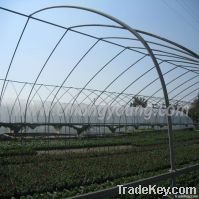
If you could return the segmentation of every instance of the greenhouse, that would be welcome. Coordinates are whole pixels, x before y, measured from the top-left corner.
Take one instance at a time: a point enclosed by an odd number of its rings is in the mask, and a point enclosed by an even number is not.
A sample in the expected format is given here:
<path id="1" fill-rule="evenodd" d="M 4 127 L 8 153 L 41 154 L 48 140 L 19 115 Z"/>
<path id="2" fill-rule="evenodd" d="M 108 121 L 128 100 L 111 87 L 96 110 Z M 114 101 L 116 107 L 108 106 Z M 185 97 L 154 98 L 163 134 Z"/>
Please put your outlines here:
<path id="1" fill-rule="evenodd" d="M 118 132 L 127 132 L 137 128 L 146 129 L 150 128 L 153 129 L 165 129 L 167 126 L 167 115 L 165 107 L 153 107 L 152 101 L 153 102 L 162 100 L 155 98 L 151 100 L 151 104 L 144 108 L 140 106 L 132 107 L 130 103 L 128 103 L 129 99 L 133 99 L 133 95 L 124 95 L 123 99 L 116 103 L 116 105 L 109 106 L 107 97 L 97 105 L 92 101 L 88 104 L 83 103 L 78 104 L 74 103 L 64 103 L 56 102 L 53 106 L 48 102 L 44 103 L 43 101 L 33 101 L 31 105 L 28 106 L 29 111 L 26 115 L 26 121 L 28 129 L 26 127 L 26 132 L 42 132 L 47 133 L 47 131 L 59 133 L 65 133 L 70 132 L 73 136 L 78 133 L 75 126 L 83 127 L 85 125 L 89 126 L 80 134 L 98 134 Z M 18 124 L 19 127 L 24 121 L 24 117 L 25 105 L 22 100 L 17 107 L 17 100 L 15 99 L 13 104 L 7 104 L 7 107 L 2 106 L 1 113 L 2 133 L 9 132 L 18 133 L 20 130 L 24 132 L 24 125 L 17 129 L 9 128 L 9 124 Z M 171 113 L 173 126 L 174 129 L 178 129 L 193 128 L 194 123 L 188 114 L 188 108 L 191 103 L 181 102 L 183 105 L 183 110 L 179 110 L 173 109 Z M 113 93 L 106 93 L 106 95 L 116 95 Z M 72 88 L 68 88 L 72 91 L 77 89 Z M 46 126 L 51 126 L 47 130 Z M 90 93 L 94 92 L 92 89 Z"/>
<path id="2" fill-rule="evenodd" d="M 104 198 L 118 196 L 118 189 L 116 185 L 120 183 L 135 187 L 139 184 L 162 183 L 166 186 L 190 185 L 180 178 L 192 170 L 190 184 L 198 185 L 198 159 L 199 141 L 198 124 L 199 76 L 199 55 L 191 50 L 177 43 L 155 34 L 136 29 L 108 14 L 93 9 L 76 6 L 54 6 L 44 8 L 29 14 L 22 13 L 6 8 L 0 7 L 0 14 L 7 22 L 2 24 L 3 28 L 0 39 L 2 52 L 0 56 L 1 69 L 0 78 L 0 161 L 2 167 L 0 175 L 0 198 L 56 198 Z"/>

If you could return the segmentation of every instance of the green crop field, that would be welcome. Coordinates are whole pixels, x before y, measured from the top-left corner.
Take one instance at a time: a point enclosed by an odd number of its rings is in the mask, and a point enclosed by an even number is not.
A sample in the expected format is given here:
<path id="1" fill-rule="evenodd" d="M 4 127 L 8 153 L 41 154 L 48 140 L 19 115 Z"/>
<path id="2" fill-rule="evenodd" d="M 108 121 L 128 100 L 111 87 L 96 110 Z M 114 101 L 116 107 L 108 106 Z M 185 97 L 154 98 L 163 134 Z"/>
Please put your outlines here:
<path id="1" fill-rule="evenodd" d="M 130 135 L 98 138 L 66 139 L 55 139 L 51 140 L 37 139 L 31 139 L 21 142 L 20 140 L 4 141 L 0 141 L 0 198 L 4 199 L 9 198 L 50 198 L 62 198 L 97 190 L 128 182 L 162 173 L 169 170 L 169 153 L 167 133 L 151 131 L 152 132 L 135 132 Z M 199 131 L 175 131 L 175 148 L 177 169 L 187 165 L 199 162 Z M 177 178 L 177 183 L 184 186 L 190 185 L 197 186 L 199 183 L 199 172 L 194 172 Z M 160 183 L 165 185 L 169 185 L 169 181 Z M 126 195 L 127 198 L 131 196 Z"/>

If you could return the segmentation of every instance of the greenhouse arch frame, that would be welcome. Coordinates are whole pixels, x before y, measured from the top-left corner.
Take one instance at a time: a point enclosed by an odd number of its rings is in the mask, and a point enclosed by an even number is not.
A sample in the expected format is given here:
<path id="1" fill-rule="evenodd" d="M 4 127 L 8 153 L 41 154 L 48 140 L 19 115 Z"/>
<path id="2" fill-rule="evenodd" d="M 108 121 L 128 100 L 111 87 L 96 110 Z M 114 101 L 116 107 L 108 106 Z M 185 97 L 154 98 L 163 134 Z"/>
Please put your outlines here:
<path id="1" fill-rule="evenodd" d="M 61 128 L 68 127 L 75 129 L 79 134 L 90 128 L 104 126 L 115 132 L 117 128 L 140 125 L 150 125 L 142 123 L 138 124 L 129 121 L 125 113 L 118 119 L 112 114 L 112 122 L 107 122 L 107 110 L 104 119 L 101 124 L 97 118 L 93 123 L 91 118 L 95 110 L 98 118 L 100 111 L 100 104 L 111 107 L 113 103 L 115 106 L 126 107 L 131 101 L 133 97 L 138 96 L 144 90 L 149 87 L 155 82 L 159 81 L 161 86 L 155 93 L 150 96 L 146 95 L 147 99 L 155 102 L 155 104 L 164 103 L 168 112 L 166 123 L 158 125 L 167 125 L 169 142 L 170 156 L 170 165 L 171 169 L 168 173 L 148 179 L 134 183 L 134 185 L 141 183 L 150 183 L 162 179 L 169 178 L 173 178 L 173 186 L 175 183 L 175 176 L 192 169 L 190 168 L 185 168 L 181 170 L 176 170 L 175 163 L 174 140 L 172 130 L 172 118 L 170 114 L 171 110 L 170 105 L 179 103 L 186 104 L 187 102 L 182 100 L 194 92 L 198 92 L 197 81 L 182 90 L 180 94 L 188 90 L 192 92 L 186 93 L 179 99 L 179 92 L 172 98 L 168 95 L 176 89 L 168 90 L 168 85 L 187 74 L 191 74 L 189 78 L 181 84 L 186 84 L 199 76 L 199 55 L 188 49 L 176 43 L 169 40 L 153 34 L 139 30 L 133 28 L 116 18 L 102 12 L 96 10 L 78 6 L 54 6 L 39 10 L 28 15 L 4 8 L 0 7 L 1 11 L 25 17 L 26 21 L 21 32 L 8 66 L 5 75 L 1 80 L 0 109 L 2 109 L 4 99 L 9 86 L 12 85 L 16 95 L 13 103 L 7 108 L 9 117 L 7 121 L 1 120 L 0 125 L 18 132 L 24 128 L 34 128 L 38 126 L 47 126 L 49 131 L 50 126 Z M 24 36 L 30 25 L 30 21 L 35 21 L 55 27 L 64 30 L 64 32 L 56 43 L 37 74 L 33 82 L 28 82 L 9 79 L 9 75 L 12 70 L 13 63 L 16 57 Z M 73 32 L 96 40 L 87 50 L 66 75 L 60 85 L 55 85 L 38 83 L 39 78 L 43 74 L 54 54 L 68 32 Z M 100 42 L 103 42 L 123 48 L 113 57 L 86 81 L 86 84 L 80 88 L 65 86 L 66 82 L 82 62 Z M 41 13 L 58 9 L 72 9 L 87 12 L 106 18 L 111 24 L 81 24 L 68 27 L 37 17 Z M 114 79 L 103 89 L 91 89 L 87 87 L 110 63 L 127 50 L 142 54 L 142 57 L 138 59 L 127 68 L 122 70 L 120 74 Z M 147 70 L 128 85 L 125 89 L 120 92 L 110 92 L 106 90 L 131 68 L 145 58 L 150 58 L 153 65 L 153 67 Z M 77 30 L 80 28 L 87 28 L 85 27 L 109 29 L 126 31 L 133 37 L 119 36 L 99 37 Z M 147 84 L 135 95 L 130 95 L 124 92 L 153 69 L 156 69 L 157 77 Z M 103 197 L 117 192 L 115 188 L 97 192 L 89 195 L 76 197 L 79 198 L 94 198 L 102 194 Z M 41 106 L 37 113 L 37 122 L 31 109 L 31 105 L 36 95 L 40 101 Z M 164 76 L 177 68 L 184 72 L 166 83 Z M 134 40 L 140 44 L 137 47 L 125 45 L 124 47 L 121 43 L 114 42 L 119 40 L 126 41 Z M 21 101 L 20 96 L 26 86 L 30 88 L 26 97 L 24 107 Z M 160 65 L 166 63 L 174 66 L 169 71 L 163 72 Z M 55 107 L 59 106 L 61 114 L 59 123 L 56 119 L 53 111 L 57 108 Z M 78 108 L 81 113 L 78 120 L 73 119 L 73 114 Z M 19 106 L 19 121 L 14 121 L 17 103 Z M 69 95 L 70 99 L 65 106 L 61 101 L 65 95 Z M 48 90 L 49 94 L 43 98 L 41 91 L 43 89 Z M 159 98 L 154 96 L 158 91 L 162 91 L 163 95 Z M 92 111 L 84 117 L 85 108 Z M 84 100 L 89 100 L 91 103 L 84 107 Z M 43 122 L 41 119 L 41 108 L 44 116 Z M 16 88 L 19 84 L 23 86 L 17 91 Z M 83 100 L 79 100 L 79 95 L 84 95 Z M 198 169 L 198 165 L 194 165 L 192 168 Z M 46 105 L 51 97 L 50 105 Z M 190 90 L 194 85 L 197 89 Z M 66 110 L 70 113 L 68 117 Z M 96 97 L 92 99 L 93 94 Z"/>

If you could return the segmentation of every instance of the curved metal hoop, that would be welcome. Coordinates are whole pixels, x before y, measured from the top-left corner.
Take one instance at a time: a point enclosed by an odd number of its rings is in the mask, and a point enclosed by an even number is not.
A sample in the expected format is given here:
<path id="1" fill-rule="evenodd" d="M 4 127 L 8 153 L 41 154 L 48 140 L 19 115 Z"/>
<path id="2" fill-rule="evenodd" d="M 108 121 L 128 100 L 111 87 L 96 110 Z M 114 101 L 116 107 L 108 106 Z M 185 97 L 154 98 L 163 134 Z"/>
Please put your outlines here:
<path id="1" fill-rule="evenodd" d="M 96 108 L 99 117 L 99 108 L 102 103 L 107 104 L 111 107 L 115 102 L 115 106 L 121 106 L 125 120 L 122 124 L 122 117 L 119 118 L 119 125 L 127 125 L 127 117 L 124 111 L 134 96 L 138 96 L 144 91 L 159 80 L 161 85 L 152 95 L 147 97 L 147 100 L 155 101 L 157 104 L 161 103 L 163 99 L 155 99 L 154 97 L 158 92 L 163 91 L 164 102 L 170 114 L 169 106 L 174 100 L 176 104 L 199 89 L 191 90 L 191 88 L 199 83 L 199 81 L 187 86 L 179 93 L 174 94 L 174 97 L 169 98 L 169 95 L 176 89 L 168 90 L 169 85 L 170 85 L 188 74 L 193 73 L 195 76 L 183 82 L 181 85 L 185 85 L 190 81 L 199 76 L 199 56 L 192 51 L 176 43 L 156 35 L 139 30 L 133 28 L 116 18 L 107 14 L 93 9 L 77 6 L 54 6 L 38 10 L 29 15 L 27 15 L 13 11 L 0 7 L 0 9 L 20 15 L 27 18 L 26 21 L 16 45 L 4 78 L 2 80 L 2 86 L 0 94 L 0 108 L 2 108 L 2 102 L 5 97 L 7 86 L 9 81 L 18 84 L 19 82 L 8 80 L 9 74 L 20 44 L 23 40 L 23 37 L 31 19 L 60 28 L 64 31 L 47 57 L 38 74 L 32 83 L 26 82 L 20 82 L 24 85 L 18 93 L 14 86 L 16 97 L 9 113 L 9 108 L 8 110 L 10 123 L 17 101 L 20 107 L 20 114 L 22 118 L 22 106 L 19 97 L 26 86 L 28 84 L 31 88 L 26 99 L 24 111 L 24 122 L 20 121 L 26 126 L 28 122 L 28 113 L 30 114 L 31 122 L 34 123 L 34 115 L 33 110 L 29 110 L 36 96 L 38 96 L 41 102 L 45 120 L 45 125 L 52 125 L 51 116 L 54 121 L 54 115 L 53 110 L 57 103 L 61 109 L 64 120 L 64 125 L 71 127 L 70 124 L 75 128 L 75 124 L 72 124 L 72 117 L 76 109 L 79 108 L 83 117 L 82 105 L 85 100 L 89 100 L 88 107 L 90 109 L 91 113 L 87 115 L 88 119 L 87 124 L 83 119 L 81 123 L 76 125 L 86 125 L 88 126 L 92 124 L 91 118 Z M 87 50 L 75 64 L 62 81 L 60 85 L 49 85 L 37 84 L 40 77 L 57 48 L 68 33 L 69 31 L 95 39 L 95 41 Z M 91 77 L 80 89 L 74 88 L 75 95 L 70 93 L 69 90 L 74 90 L 64 86 L 71 75 L 84 59 L 102 42 L 103 42 L 122 48 L 122 49 L 113 56 L 95 73 Z M 95 14 L 113 22 L 115 25 L 95 24 L 88 24 L 66 27 L 35 17 L 35 15 L 52 9 L 71 9 L 80 10 Z M 90 90 L 87 88 L 94 79 L 115 60 L 126 52 L 126 51 L 135 52 L 141 56 L 112 80 L 103 90 Z M 149 69 L 133 80 L 121 92 L 115 93 L 110 93 L 106 90 L 111 86 L 128 71 L 143 60 L 147 59 L 148 57 L 152 63 L 152 65 Z M 114 36 L 106 37 L 98 37 L 80 31 L 78 30 L 83 27 L 95 27 L 121 29 L 126 31 L 132 35 L 132 37 L 118 37 Z M 146 76 L 148 73 L 152 72 L 155 68 L 158 77 L 150 81 L 147 85 L 143 87 L 134 95 L 128 95 L 125 93 L 127 89 Z M 168 133 L 170 149 L 170 156 L 171 170 L 175 171 L 175 156 L 173 143 L 172 122 L 171 115 L 167 114 Z M 68 105 L 61 101 L 66 95 L 67 93 L 72 98 L 69 102 L 71 103 L 70 110 L 70 118 L 67 122 L 66 115 L 66 110 Z M 167 82 L 165 77 L 169 73 L 171 73 L 179 68 L 183 73 Z M 118 42 L 120 40 L 140 42 L 141 46 L 135 46 L 131 45 L 127 46 L 123 45 Z M 49 95 L 43 99 L 40 93 L 40 88 L 43 87 L 49 91 Z M 174 67 L 165 72 L 160 66 L 165 64 Z M 52 97 L 48 114 L 46 110 L 45 105 L 50 97 Z M 157 42 L 143 38 L 146 36 L 157 39 Z M 192 91 L 185 94 L 179 100 L 178 96 L 188 90 Z M 114 126 L 116 120 L 113 114 L 112 117 L 112 126 Z M 83 93 L 84 98 L 79 104 L 78 100 Z M 41 110 L 37 111 L 37 120 L 38 120 Z M 47 86 L 53 86 L 52 91 L 48 90 Z M 104 119 L 104 124 L 107 116 L 107 110 Z M 64 92 L 61 96 L 57 96 L 64 90 Z M 98 106 L 94 106 L 99 99 Z M 91 96 L 95 96 L 93 102 Z M 107 103 L 107 98 L 112 98 L 108 101 Z M 36 89 L 34 86 L 40 86 Z M 94 124 L 92 125 L 97 126 L 99 124 Z M 109 124 L 109 128 L 112 128 Z"/>

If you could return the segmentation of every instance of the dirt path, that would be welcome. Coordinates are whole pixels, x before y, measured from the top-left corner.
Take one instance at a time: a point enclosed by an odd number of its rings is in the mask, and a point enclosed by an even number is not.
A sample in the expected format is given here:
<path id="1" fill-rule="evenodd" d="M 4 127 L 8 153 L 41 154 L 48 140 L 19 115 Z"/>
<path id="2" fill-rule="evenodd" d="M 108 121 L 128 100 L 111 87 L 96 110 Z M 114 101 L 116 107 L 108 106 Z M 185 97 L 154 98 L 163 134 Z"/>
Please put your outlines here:
<path id="1" fill-rule="evenodd" d="M 118 150 L 130 149 L 133 147 L 130 145 L 120 145 L 118 146 L 105 146 L 99 147 L 83 148 L 67 149 L 48 150 L 38 150 L 37 153 L 38 155 L 47 154 L 56 154 L 73 153 L 81 153 L 98 152 L 104 152 Z"/>

